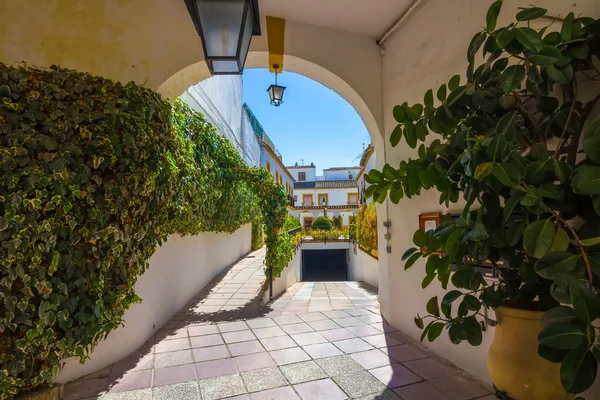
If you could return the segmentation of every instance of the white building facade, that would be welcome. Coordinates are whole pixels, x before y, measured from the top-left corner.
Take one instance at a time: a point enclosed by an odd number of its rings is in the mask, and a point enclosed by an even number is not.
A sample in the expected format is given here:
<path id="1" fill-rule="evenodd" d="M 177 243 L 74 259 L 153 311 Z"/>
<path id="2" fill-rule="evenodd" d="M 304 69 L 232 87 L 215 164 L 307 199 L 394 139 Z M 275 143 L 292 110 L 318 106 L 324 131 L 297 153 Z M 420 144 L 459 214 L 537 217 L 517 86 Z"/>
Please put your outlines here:
<path id="1" fill-rule="evenodd" d="M 364 193 L 367 187 L 370 186 L 365 179 L 365 174 L 368 174 L 376 165 L 376 159 L 375 152 L 373 144 L 370 144 L 365 150 L 361 158 L 360 163 L 361 167 L 356 177 L 357 182 L 359 190 L 359 200 L 360 204 L 366 203 L 367 204 L 372 202 L 374 200 L 372 198 L 366 199 Z"/>

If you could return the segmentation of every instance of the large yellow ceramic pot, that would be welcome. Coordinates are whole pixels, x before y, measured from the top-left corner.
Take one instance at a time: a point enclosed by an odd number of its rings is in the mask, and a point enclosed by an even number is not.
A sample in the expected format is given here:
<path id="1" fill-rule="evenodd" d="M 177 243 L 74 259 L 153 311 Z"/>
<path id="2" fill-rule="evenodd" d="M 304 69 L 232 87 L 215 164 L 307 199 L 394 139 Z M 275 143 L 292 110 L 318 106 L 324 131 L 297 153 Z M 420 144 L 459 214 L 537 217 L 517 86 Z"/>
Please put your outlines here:
<path id="1" fill-rule="evenodd" d="M 560 364 L 548 362 L 537 354 L 538 344 L 537 338 L 541 328 L 540 322 L 543 312 L 517 309 L 501 306 L 495 310 L 498 324 L 495 329 L 494 339 L 488 353 L 488 369 L 493 382 L 497 388 L 514 400 L 569 400 L 575 397 L 566 393 L 561 384 L 560 377 Z"/>

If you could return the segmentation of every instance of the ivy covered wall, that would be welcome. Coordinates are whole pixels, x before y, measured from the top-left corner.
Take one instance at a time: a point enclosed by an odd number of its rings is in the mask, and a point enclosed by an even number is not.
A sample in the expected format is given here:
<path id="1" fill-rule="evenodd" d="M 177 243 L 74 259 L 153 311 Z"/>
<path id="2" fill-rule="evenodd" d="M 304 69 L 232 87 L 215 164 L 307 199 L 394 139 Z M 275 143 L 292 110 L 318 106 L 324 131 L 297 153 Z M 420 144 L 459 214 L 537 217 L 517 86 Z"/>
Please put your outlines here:
<path id="1" fill-rule="evenodd" d="M 21 66 L 11 67 L 0 64 L 0 290 L 0 400 L 53 381 L 62 359 L 77 355 L 84 360 L 92 347 L 122 323 L 122 315 L 131 303 L 140 300 L 133 291 L 136 280 L 148 266 L 149 257 L 172 233 L 193 234 L 205 231 L 232 232 L 261 215 L 265 225 L 268 267 L 279 270 L 276 232 L 285 219 L 285 192 L 262 170 L 247 166 L 226 138 L 220 136 L 202 115 L 192 111 L 182 102 L 169 103 L 154 92 L 132 83 L 124 84 L 86 74 L 54 67 L 47 70 Z"/>

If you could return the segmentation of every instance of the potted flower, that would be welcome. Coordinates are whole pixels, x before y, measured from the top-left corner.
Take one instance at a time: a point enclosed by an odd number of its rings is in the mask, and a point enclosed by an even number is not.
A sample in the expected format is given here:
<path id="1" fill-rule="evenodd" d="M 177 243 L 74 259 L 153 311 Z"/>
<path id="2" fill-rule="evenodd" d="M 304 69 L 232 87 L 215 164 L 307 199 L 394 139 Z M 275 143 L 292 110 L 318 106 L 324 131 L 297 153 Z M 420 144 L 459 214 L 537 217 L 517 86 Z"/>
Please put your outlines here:
<path id="1" fill-rule="evenodd" d="M 371 184 L 366 193 L 380 203 L 388 197 L 395 205 L 404 197 L 420 196 L 421 191 L 434 188 L 440 193 L 439 204 L 459 203 L 462 213 L 446 216 L 435 231 L 418 230 L 414 235 L 414 245 L 402 257 L 408 270 L 418 259 L 426 259 L 423 289 L 437 279 L 446 293 L 443 298 L 431 297 L 426 306 L 428 315 L 415 317 L 415 324 L 423 330 L 422 340 L 433 341 L 445 331 L 455 345 L 464 341 L 476 346 L 482 343 L 482 318 L 497 328 L 488 356 L 488 366 L 494 385 L 510 399 L 564 399 L 588 389 L 595 379 L 600 359 L 600 324 L 594 322 L 600 317 L 600 120 L 595 117 L 600 96 L 600 20 L 569 14 L 563 18 L 547 16 L 547 10 L 532 6 L 519 11 L 513 24 L 496 27 L 502 1 L 493 2 L 487 14 L 485 28 L 474 36 L 467 50 L 468 66 L 465 79 L 457 75 L 436 90 L 427 90 L 422 103 L 397 105 L 392 112 L 398 124 L 389 137 L 393 147 L 403 141 L 418 152 L 418 157 L 372 171 L 364 178 Z M 486 280 L 478 266 L 490 264 L 498 279 Z M 487 318 L 486 307 L 495 309 L 497 322 Z"/>

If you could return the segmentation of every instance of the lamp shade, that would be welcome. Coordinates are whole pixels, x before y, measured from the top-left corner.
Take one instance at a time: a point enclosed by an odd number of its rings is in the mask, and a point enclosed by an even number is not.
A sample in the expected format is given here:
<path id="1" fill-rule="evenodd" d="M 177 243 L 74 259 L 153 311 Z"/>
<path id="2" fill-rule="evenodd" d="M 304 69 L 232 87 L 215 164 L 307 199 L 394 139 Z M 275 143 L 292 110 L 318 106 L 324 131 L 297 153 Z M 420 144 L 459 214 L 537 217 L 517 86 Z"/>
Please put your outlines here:
<path id="1" fill-rule="evenodd" d="M 260 35 L 260 21 L 258 7 L 258 0 L 185 0 L 188 11 L 194 23 L 196 29 L 202 41 L 205 59 L 211 74 L 241 74 L 243 70 L 250 44 L 252 35 Z"/>
<path id="2" fill-rule="evenodd" d="M 277 106 L 281 106 L 282 102 L 284 91 L 287 88 L 282 86 L 276 85 L 270 85 L 268 89 L 267 90 L 269 94 L 270 100 L 272 105 Z"/>

